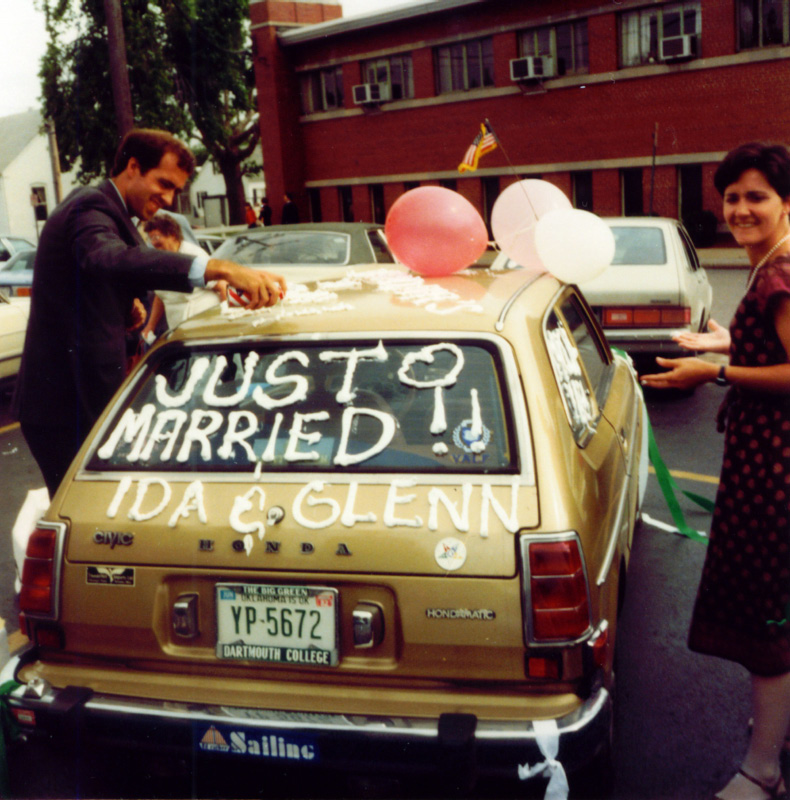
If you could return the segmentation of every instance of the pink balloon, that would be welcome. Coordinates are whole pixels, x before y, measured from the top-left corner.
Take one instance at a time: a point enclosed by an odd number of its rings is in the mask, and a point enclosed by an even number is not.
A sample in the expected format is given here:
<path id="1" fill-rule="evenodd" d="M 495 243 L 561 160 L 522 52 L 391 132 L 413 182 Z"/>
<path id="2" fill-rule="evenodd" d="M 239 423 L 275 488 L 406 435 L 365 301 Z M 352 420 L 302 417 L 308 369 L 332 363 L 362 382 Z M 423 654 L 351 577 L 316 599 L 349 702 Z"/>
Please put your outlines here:
<path id="1" fill-rule="evenodd" d="M 573 208 L 571 202 L 559 188 L 546 181 L 534 179 L 527 179 L 510 185 L 499 195 L 492 209 L 491 223 L 493 235 L 498 246 L 509 258 L 525 267 L 543 267 L 535 246 L 535 227 L 538 220 L 552 210 Z"/>
<path id="2" fill-rule="evenodd" d="M 390 247 L 398 260 L 416 272 L 426 276 L 449 275 L 474 263 L 487 248 L 488 236 L 483 219 L 471 203 L 458 193 L 442 187 L 426 186 L 410 190 L 399 197 L 390 209 L 385 222 L 385 234 Z"/>

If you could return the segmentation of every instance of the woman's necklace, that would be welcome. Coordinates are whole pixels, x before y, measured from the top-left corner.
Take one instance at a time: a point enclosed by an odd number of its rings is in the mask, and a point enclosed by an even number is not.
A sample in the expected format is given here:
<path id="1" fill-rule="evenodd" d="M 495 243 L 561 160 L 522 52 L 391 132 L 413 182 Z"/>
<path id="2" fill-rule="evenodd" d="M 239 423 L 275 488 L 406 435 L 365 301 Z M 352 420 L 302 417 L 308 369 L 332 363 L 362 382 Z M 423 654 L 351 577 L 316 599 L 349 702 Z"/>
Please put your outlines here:
<path id="1" fill-rule="evenodd" d="M 768 261 L 773 254 L 786 242 L 790 240 L 790 233 L 788 233 L 774 245 L 762 259 L 755 266 L 750 276 L 746 286 L 745 294 L 748 294 L 758 272 Z"/>

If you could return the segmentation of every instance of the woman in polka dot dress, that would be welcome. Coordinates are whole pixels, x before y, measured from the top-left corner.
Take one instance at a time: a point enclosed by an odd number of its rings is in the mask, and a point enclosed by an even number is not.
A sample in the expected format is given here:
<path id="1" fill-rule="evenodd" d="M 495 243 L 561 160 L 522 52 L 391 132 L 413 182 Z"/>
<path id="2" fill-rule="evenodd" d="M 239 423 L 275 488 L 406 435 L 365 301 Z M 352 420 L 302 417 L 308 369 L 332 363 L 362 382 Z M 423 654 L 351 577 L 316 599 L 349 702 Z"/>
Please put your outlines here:
<path id="1" fill-rule="evenodd" d="M 708 550 L 692 618 L 688 644 L 692 650 L 739 662 L 751 672 L 753 728 L 747 753 L 737 774 L 715 797 L 721 800 L 744 800 L 785 797 L 786 791 L 778 757 L 790 743 L 790 666 L 790 220 L 790 154 L 784 147 L 751 143 L 732 150 L 718 168 L 713 182 L 723 198 L 723 216 L 738 243 L 746 248 L 752 268 L 744 296 L 728 331 L 711 320 L 710 333 L 681 335 L 677 341 L 686 348 L 729 354 L 729 365 L 722 366 L 696 358 L 656 359 L 668 372 L 642 376 L 643 385 L 662 388 L 692 388 L 708 380 L 730 387 L 719 415 L 720 429 L 725 431 L 725 449 Z"/>

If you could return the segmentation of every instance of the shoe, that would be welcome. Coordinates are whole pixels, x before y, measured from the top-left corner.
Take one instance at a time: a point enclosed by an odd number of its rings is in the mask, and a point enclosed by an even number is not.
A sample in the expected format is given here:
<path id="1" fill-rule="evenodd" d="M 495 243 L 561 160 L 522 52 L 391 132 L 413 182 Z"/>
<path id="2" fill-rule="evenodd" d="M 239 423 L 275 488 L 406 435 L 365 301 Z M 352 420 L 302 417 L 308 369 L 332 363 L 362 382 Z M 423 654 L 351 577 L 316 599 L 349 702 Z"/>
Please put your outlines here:
<path id="1" fill-rule="evenodd" d="M 741 768 L 737 774 L 739 774 L 756 786 L 766 794 L 766 800 L 786 800 L 787 796 L 787 792 L 783 778 L 781 773 L 773 783 L 768 783 L 760 780 L 749 774 Z M 713 800 L 722 800 L 718 793 L 714 795 Z"/>

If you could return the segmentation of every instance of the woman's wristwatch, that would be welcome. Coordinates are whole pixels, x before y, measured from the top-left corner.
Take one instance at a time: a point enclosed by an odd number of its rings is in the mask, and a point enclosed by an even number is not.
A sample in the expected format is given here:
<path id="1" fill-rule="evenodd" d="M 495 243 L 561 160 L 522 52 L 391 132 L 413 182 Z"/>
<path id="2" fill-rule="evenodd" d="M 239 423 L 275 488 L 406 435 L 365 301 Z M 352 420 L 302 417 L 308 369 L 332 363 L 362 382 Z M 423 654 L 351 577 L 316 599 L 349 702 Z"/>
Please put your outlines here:
<path id="1" fill-rule="evenodd" d="M 732 383 L 727 379 L 726 374 L 726 364 L 720 367 L 717 377 L 715 379 L 715 383 L 720 386 L 728 386 Z"/>

